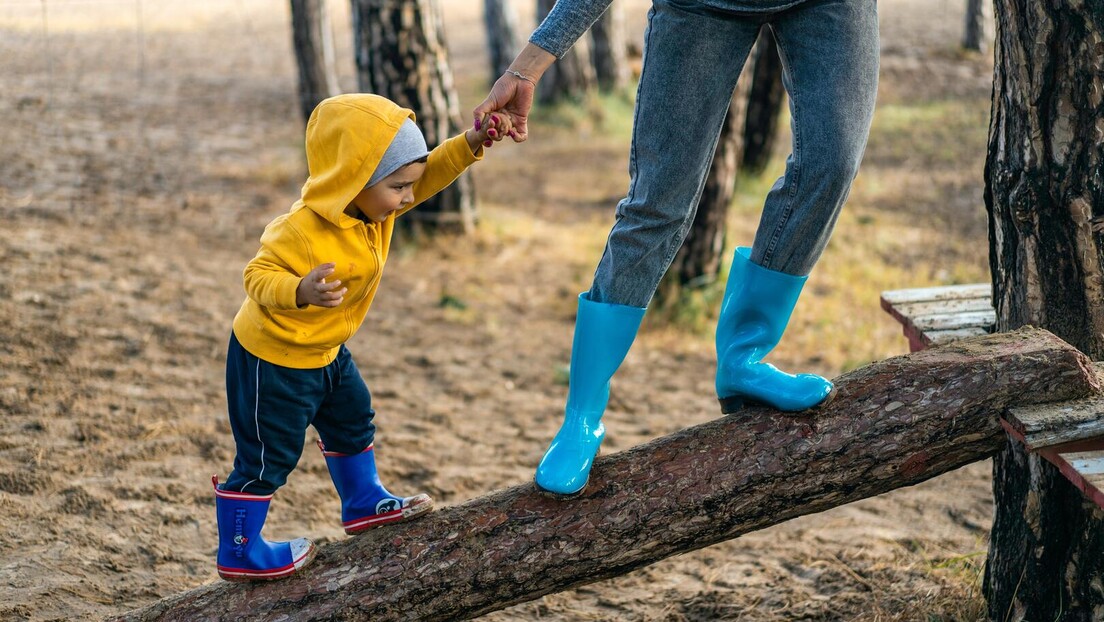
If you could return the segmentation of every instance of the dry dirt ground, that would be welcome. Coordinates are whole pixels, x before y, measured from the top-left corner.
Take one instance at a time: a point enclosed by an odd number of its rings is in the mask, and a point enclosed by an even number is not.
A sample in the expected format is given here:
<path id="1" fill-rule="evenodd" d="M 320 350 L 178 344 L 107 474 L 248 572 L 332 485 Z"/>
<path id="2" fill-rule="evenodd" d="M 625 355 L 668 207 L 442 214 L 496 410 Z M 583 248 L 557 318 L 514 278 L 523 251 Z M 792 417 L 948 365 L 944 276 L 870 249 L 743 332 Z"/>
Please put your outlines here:
<path id="1" fill-rule="evenodd" d="M 216 537 L 210 474 L 227 475 L 233 456 L 223 393 L 223 359 L 231 319 L 243 296 L 240 275 L 266 222 L 290 206 L 305 175 L 286 2 L 8 0 L 0 5 L 0 109 L 4 116 L 0 155 L 0 620 L 88 620 L 133 608 L 214 579 Z M 586 286 L 626 180 L 627 135 L 586 117 L 574 125 L 546 117 L 525 145 L 498 145 L 475 171 L 483 219 L 474 236 L 434 240 L 397 251 L 366 327 L 349 343 L 377 401 L 382 476 L 396 492 L 427 491 L 447 505 L 528 480 L 560 418 L 576 293 Z M 992 59 L 957 52 L 962 2 L 885 0 L 881 3 L 884 53 L 878 116 L 864 168 L 834 239 L 774 361 L 830 375 L 906 350 L 897 326 L 876 308 L 881 289 L 987 279 L 981 173 Z M 917 486 L 793 521 L 606 581 L 487 615 L 485 620 L 974 620 L 980 616 L 977 585 L 991 514 L 989 466 L 980 463 Z M 716 416 L 710 334 L 649 322 L 615 382 L 614 394 L 640 396 L 631 404 L 616 396 L 608 416 L 607 450 L 616 451 Z M 309 450 L 273 503 L 266 534 L 276 539 L 307 535 L 323 542 L 340 539 L 339 506 L 320 454 Z M 480 2 L 449 0 L 444 7 L 463 111 L 478 103 L 485 81 Z M 747 244 L 765 181 L 750 182 L 733 214 L 732 240 Z M 343 87 L 353 90 L 347 38 L 338 37 Z M 639 41 L 645 7 L 638 1 L 628 6 L 631 35 Z M 335 27 L 348 33 L 348 18 L 337 7 Z"/>

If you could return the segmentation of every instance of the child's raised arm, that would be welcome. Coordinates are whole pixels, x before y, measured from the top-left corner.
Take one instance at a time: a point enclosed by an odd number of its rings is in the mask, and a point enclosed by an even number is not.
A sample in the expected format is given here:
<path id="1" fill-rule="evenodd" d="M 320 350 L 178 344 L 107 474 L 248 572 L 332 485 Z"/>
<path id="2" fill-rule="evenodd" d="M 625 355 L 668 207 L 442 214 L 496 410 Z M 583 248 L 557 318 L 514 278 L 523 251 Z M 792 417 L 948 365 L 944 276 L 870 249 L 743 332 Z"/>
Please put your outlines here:
<path id="1" fill-rule="evenodd" d="M 414 185 L 414 201 L 395 215 L 400 216 L 449 185 L 474 162 L 482 159 L 484 147 L 488 147 L 514 132 L 507 116 L 499 113 L 493 113 L 479 129 L 471 128 L 464 132 L 463 136 L 457 135 L 440 144 L 431 151 L 427 159 L 427 166 L 424 174 Z"/>

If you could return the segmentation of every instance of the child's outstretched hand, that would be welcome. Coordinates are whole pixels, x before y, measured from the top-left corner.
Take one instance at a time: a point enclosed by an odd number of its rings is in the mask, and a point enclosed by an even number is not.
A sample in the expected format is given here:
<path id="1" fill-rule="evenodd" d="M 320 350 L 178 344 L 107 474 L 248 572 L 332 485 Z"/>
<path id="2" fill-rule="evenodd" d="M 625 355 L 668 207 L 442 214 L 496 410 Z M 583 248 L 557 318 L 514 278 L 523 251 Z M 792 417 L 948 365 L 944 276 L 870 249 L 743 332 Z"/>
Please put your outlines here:
<path id="1" fill-rule="evenodd" d="M 473 153 L 478 153 L 480 146 L 489 148 L 495 143 L 512 134 L 513 130 L 509 116 L 501 112 L 496 111 L 487 116 L 483 122 L 476 120 L 476 126 L 466 131 L 465 136 Z"/>
<path id="2" fill-rule="evenodd" d="M 296 306 L 303 307 L 307 304 L 331 308 L 340 305 L 348 288 L 341 288 L 341 280 L 335 280 L 327 282 L 326 278 L 334 273 L 336 264 L 331 262 L 317 266 L 301 279 L 296 291 Z"/>

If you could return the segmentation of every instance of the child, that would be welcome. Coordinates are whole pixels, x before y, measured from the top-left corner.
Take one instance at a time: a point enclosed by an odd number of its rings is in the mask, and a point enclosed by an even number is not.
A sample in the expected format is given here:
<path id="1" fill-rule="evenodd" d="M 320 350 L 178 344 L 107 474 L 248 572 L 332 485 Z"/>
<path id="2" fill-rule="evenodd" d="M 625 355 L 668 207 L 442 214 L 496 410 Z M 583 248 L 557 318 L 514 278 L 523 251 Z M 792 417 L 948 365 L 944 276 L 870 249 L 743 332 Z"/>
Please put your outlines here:
<path id="1" fill-rule="evenodd" d="M 378 478 L 373 450 L 374 428 L 370 394 L 345 344 L 364 319 L 379 285 L 396 218 L 449 185 L 510 129 L 504 115 L 494 115 L 489 122 L 446 141 L 430 152 L 411 112 L 380 96 L 354 93 L 323 100 L 313 112 L 305 130 L 309 174 L 299 201 L 265 228 L 259 252 L 243 271 L 247 297 L 234 320 L 227 358 L 226 379 L 230 422 L 236 445 L 235 468 L 222 486 L 214 476 L 219 537 L 217 564 L 220 577 L 234 582 L 288 577 L 311 560 L 316 547 L 304 537 L 288 542 L 268 542 L 260 536 L 272 495 L 298 463 L 307 426 L 314 425 L 332 479 L 342 502 L 342 519 L 347 534 L 422 515 L 433 507 L 430 496 L 399 497 L 387 491 Z"/>

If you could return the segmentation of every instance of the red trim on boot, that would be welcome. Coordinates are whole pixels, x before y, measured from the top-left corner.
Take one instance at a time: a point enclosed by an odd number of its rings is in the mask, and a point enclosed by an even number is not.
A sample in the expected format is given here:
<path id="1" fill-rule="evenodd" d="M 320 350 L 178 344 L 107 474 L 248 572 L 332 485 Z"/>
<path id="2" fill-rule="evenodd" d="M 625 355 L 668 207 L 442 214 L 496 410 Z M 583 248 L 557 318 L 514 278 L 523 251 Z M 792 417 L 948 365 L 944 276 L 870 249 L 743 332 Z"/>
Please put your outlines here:
<path id="1" fill-rule="evenodd" d="M 286 576 L 295 572 L 296 567 L 294 562 L 281 568 L 265 570 L 263 571 L 233 568 L 218 566 L 218 573 L 220 577 L 227 580 L 242 579 L 274 579 Z"/>
<path id="2" fill-rule="evenodd" d="M 212 481 L 216 496 L 223 498 L 247 501 L 269 501 L 273 498 L 274 494 L 264 495 L 257 495 L 248 493 L 232 491 L 226 491 L 219 489 L 217 475 L 212 475 Z"/>
<path id="3" fill-rule="evenodd" d="M 303 553 L 290 564 L 279 568 L 263 570 L 254 570 L 229 567 L 217 565 L 218 575 L 225 580 L 230 581 L 253 580 L 267 580 L 278 579 L 293 574 L 301 567 L 305 565 L 305 559 L 311 557 L 316 551 L 316 546 L 312 543 Z"/>
<path id="4" fill-rule="evenodd" d="M 322 441 L 317 439 L 317 445 L 325 457 L 347 457 L 359 454 L 347 454 L 326 450 Z M 372 451 L 375 444 L 371 444 L 360 453 Z"/>
<path id="5" fill-rule="evenodd" d="M 400 509 L 387 512 L 382 514 L 372 515 L 357 519 L 343 522 L 343 525 L 347 534 L 358 533 L 373 527 L 402 520 L 403 511 Z"/>
<path id="6" fill-rule="evenodd" d="M 372 528 L 392 523 L 415 518 L 433 508 L 433 499 L 423 493 L 403 500 L 404 504 L 408 501 L 412 502 L 408 505 L 404 505 L 400 509 L 380 514 L 373 515 L 342 522 L 347 535 L 354 535 Z"/>

